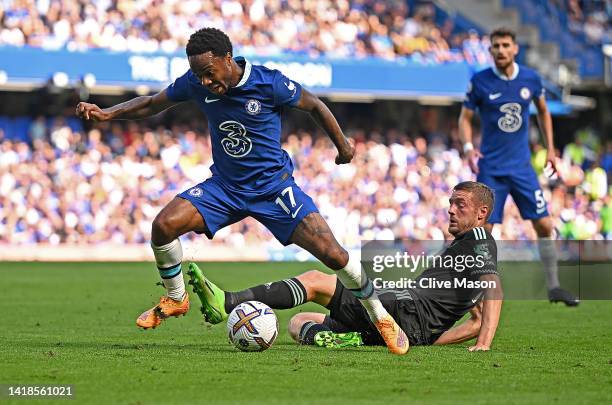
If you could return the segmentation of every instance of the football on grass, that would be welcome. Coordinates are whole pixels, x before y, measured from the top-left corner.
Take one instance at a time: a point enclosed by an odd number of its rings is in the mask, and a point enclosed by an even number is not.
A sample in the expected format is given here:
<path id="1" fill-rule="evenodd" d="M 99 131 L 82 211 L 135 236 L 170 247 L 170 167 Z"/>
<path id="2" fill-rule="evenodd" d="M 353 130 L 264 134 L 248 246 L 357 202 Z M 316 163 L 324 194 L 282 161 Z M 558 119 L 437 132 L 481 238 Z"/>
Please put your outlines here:
<path id="1" fill-rule="evenodd" d="M 242 351 L 262 351 L 268 349 L 273 343 L 278 335 L 278 320 L 273 310 L 265 304 L 257 301 L 249 301 L 241 304 L 234 308 L 229 315 L 227 325 L 229 341 Z"/>

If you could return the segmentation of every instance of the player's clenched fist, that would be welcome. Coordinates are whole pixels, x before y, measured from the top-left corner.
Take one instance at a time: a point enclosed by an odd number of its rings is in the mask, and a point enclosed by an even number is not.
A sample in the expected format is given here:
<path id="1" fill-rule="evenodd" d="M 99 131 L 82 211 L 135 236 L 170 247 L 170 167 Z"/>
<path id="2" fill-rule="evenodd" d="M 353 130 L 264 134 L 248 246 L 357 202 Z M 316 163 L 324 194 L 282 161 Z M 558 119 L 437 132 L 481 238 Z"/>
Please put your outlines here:
<path id="1" fill-rule="evenodd" d="M 80 102 L 76 108 L 76 115 L 81 118 L 88 120 L 102 121 L 106 121 L 111 119 L 111 114 L 106 112 L 101 109 L 95 104 L 88 103 L 84 102 Z"/>
<path id="2" fill-rule="evenodd" d="M 472 149 L 467 151 L 466 150 L 465 156 L 470 168 L 474 174 L 478 174 L 479 173 L 478 164 L 478 159 L 482 158 L 483 156 L 478 149 Z"/>
<path id="3" fill-rule="evenodd" d="M 344 148 L 340 149 L 338 155 L 335 160 L 335 163 L 339 165 L 339 164 L 343 164 L 350 163 L 352 159 L 354 156 L 355 150 L 354 143 L 352 140 L 348 140 Z"/>

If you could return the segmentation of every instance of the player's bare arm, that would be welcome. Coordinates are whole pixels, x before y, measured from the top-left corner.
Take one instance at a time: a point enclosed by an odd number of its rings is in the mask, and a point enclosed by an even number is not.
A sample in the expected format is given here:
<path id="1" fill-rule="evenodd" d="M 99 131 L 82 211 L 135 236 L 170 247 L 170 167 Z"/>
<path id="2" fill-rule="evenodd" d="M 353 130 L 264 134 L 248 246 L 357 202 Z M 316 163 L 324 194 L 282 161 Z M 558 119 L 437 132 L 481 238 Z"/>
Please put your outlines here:
<path id="1" fill-rule="evenodd" d="M 326 132 L 338 150 L 338 155 L 335 160 L 336 164 L 342 164 L 349 163 L 353 157 L 355 148 L 344 135 L 337 121 L 332 113 L 326 105 L 316 96 L 305 89 L 302 89 L 302 93 L 299 101 L 297 105 L 298 109 L 308 112 L 313 118 Z"/>
<path id="2" fill-rule="evenodd" d="M 116 119 L 139 119 L 149 117 L 157 114 L 171 107 L 177 103 L 170 101 L 167 96 L 165 89 L 154 95 L 148 96 L 140 96 L 108 108 L 102 109 L 95 104 L 83 102 L 79 103 L 76 108 L 76 115 L 87 120 L 102 121 L 106 121 Z"/>
<path id="3" fill-rule="evenodd" d="M 470 317 L 464 322 L 450 329 L 442 334 L 434 343 L 434 345 L 444 345 L 461 343 L 477 337 L 480 331 L 482 319 L 482 302 L 480 302 L 470 310 Z"/>
<path id="4" fill-rule="evenodd" d="M 547 151 L 547 165 L 549 165 L 552 170 L 551 175 L 557 171 L 553 132 L 552 119 L 551 115 L 547 107 L 545 96 L 542 95 L 534 99 L 534 103 L 536 107 L 538 124 L 546 139 Z"/>
<path id="5" fill-rule="evenodd" d="M 495 288 L 490 288 L 486 291 L 482 307 L 482 322 L 475 345 L 468 348 L 469 352 L 478 351 L 489 351 L 497 329 L 499 321 L 503 299 L 503 294 L 500 280 L 498 276 L 493 274 L 488 274 L 480 277 L 481 281 L 495 282 Z"/>
<path id="6" fill-rule="evenodd" d="M 461 111 L 458 124 L 459 132 L 459 136 L 462 143 L 465 155 L 471 169 L 474 173 L 478 173 L 477 159 L 482 156 L 479 150 L 475 149 L 472 142 L 472 120 L 474 115 L 474 111 L 464 106 Z"/>

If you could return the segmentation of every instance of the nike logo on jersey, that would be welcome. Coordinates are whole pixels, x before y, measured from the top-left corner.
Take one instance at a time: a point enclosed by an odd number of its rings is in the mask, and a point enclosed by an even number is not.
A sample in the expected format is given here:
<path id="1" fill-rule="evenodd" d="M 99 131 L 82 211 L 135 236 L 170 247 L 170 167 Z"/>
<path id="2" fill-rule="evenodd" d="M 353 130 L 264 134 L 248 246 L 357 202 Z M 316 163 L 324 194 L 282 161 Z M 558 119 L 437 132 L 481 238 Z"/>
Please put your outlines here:
<path id="1" fill-rule="evenodd" d="M 295 219 L 298 213 L 301 209 L 303 206 L 303 204 L 299 206 L 294 213 L 291 214 L 291 216 L 294 220 Z"/>
<path id="2" fill-rule="evenodd" d="M 494 100 L 498 98 L 503 94 L 501 93 L 496 93 L 492 94 L 489 94 L 489 98 L 490 100 Z"/>
<path id="3" fill-rule="evenodd" d="M 220 101 L 220 99 L 209 99 L 207 96 L 205 99 L 206 104 L 207 103 L 212 103 L 218 101 Z"/>

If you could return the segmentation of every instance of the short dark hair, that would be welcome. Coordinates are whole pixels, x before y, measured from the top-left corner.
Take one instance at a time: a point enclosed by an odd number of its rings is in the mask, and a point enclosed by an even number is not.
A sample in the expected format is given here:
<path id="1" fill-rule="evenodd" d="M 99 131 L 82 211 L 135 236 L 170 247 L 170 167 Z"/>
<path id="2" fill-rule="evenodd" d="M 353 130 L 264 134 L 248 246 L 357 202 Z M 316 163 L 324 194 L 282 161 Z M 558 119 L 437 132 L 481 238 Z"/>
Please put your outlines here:
<path id="1" fill-rule="evenodd" d="M 228 36 L 222 31 L 216 28 L 208 27 L 194 32 L 190 37 L 186 46 L 186 50 L 187 56 L 196 55 L 211 52 L 215 56 L 224 56 L 228 54 L 233 55 L 233 51 L 231 42 Z"/>
<path id="2" fill-rule="evenodd" d="M 465 181 L 456 185 L 456 186 L 452 189 L 456 191 L 460 190 L 469 192 L 473 197 L 474 195 L 476 201 L 488 207 L 488 213 L 485 219 L 489 218 L 494 208 L 494 204 L 495 198 L 493 190 L 485 184 L 479 182 L 469 181 Z"/>
<path id="3" fill-rule="evenodd" d="M 492 41 L 494 37 L 511 37 L 512 41 L 516 43 L 516 33 L 512 30 L 506 27 L 501 27 L 494 30 L 490 33 L 490 40 Z"/>

